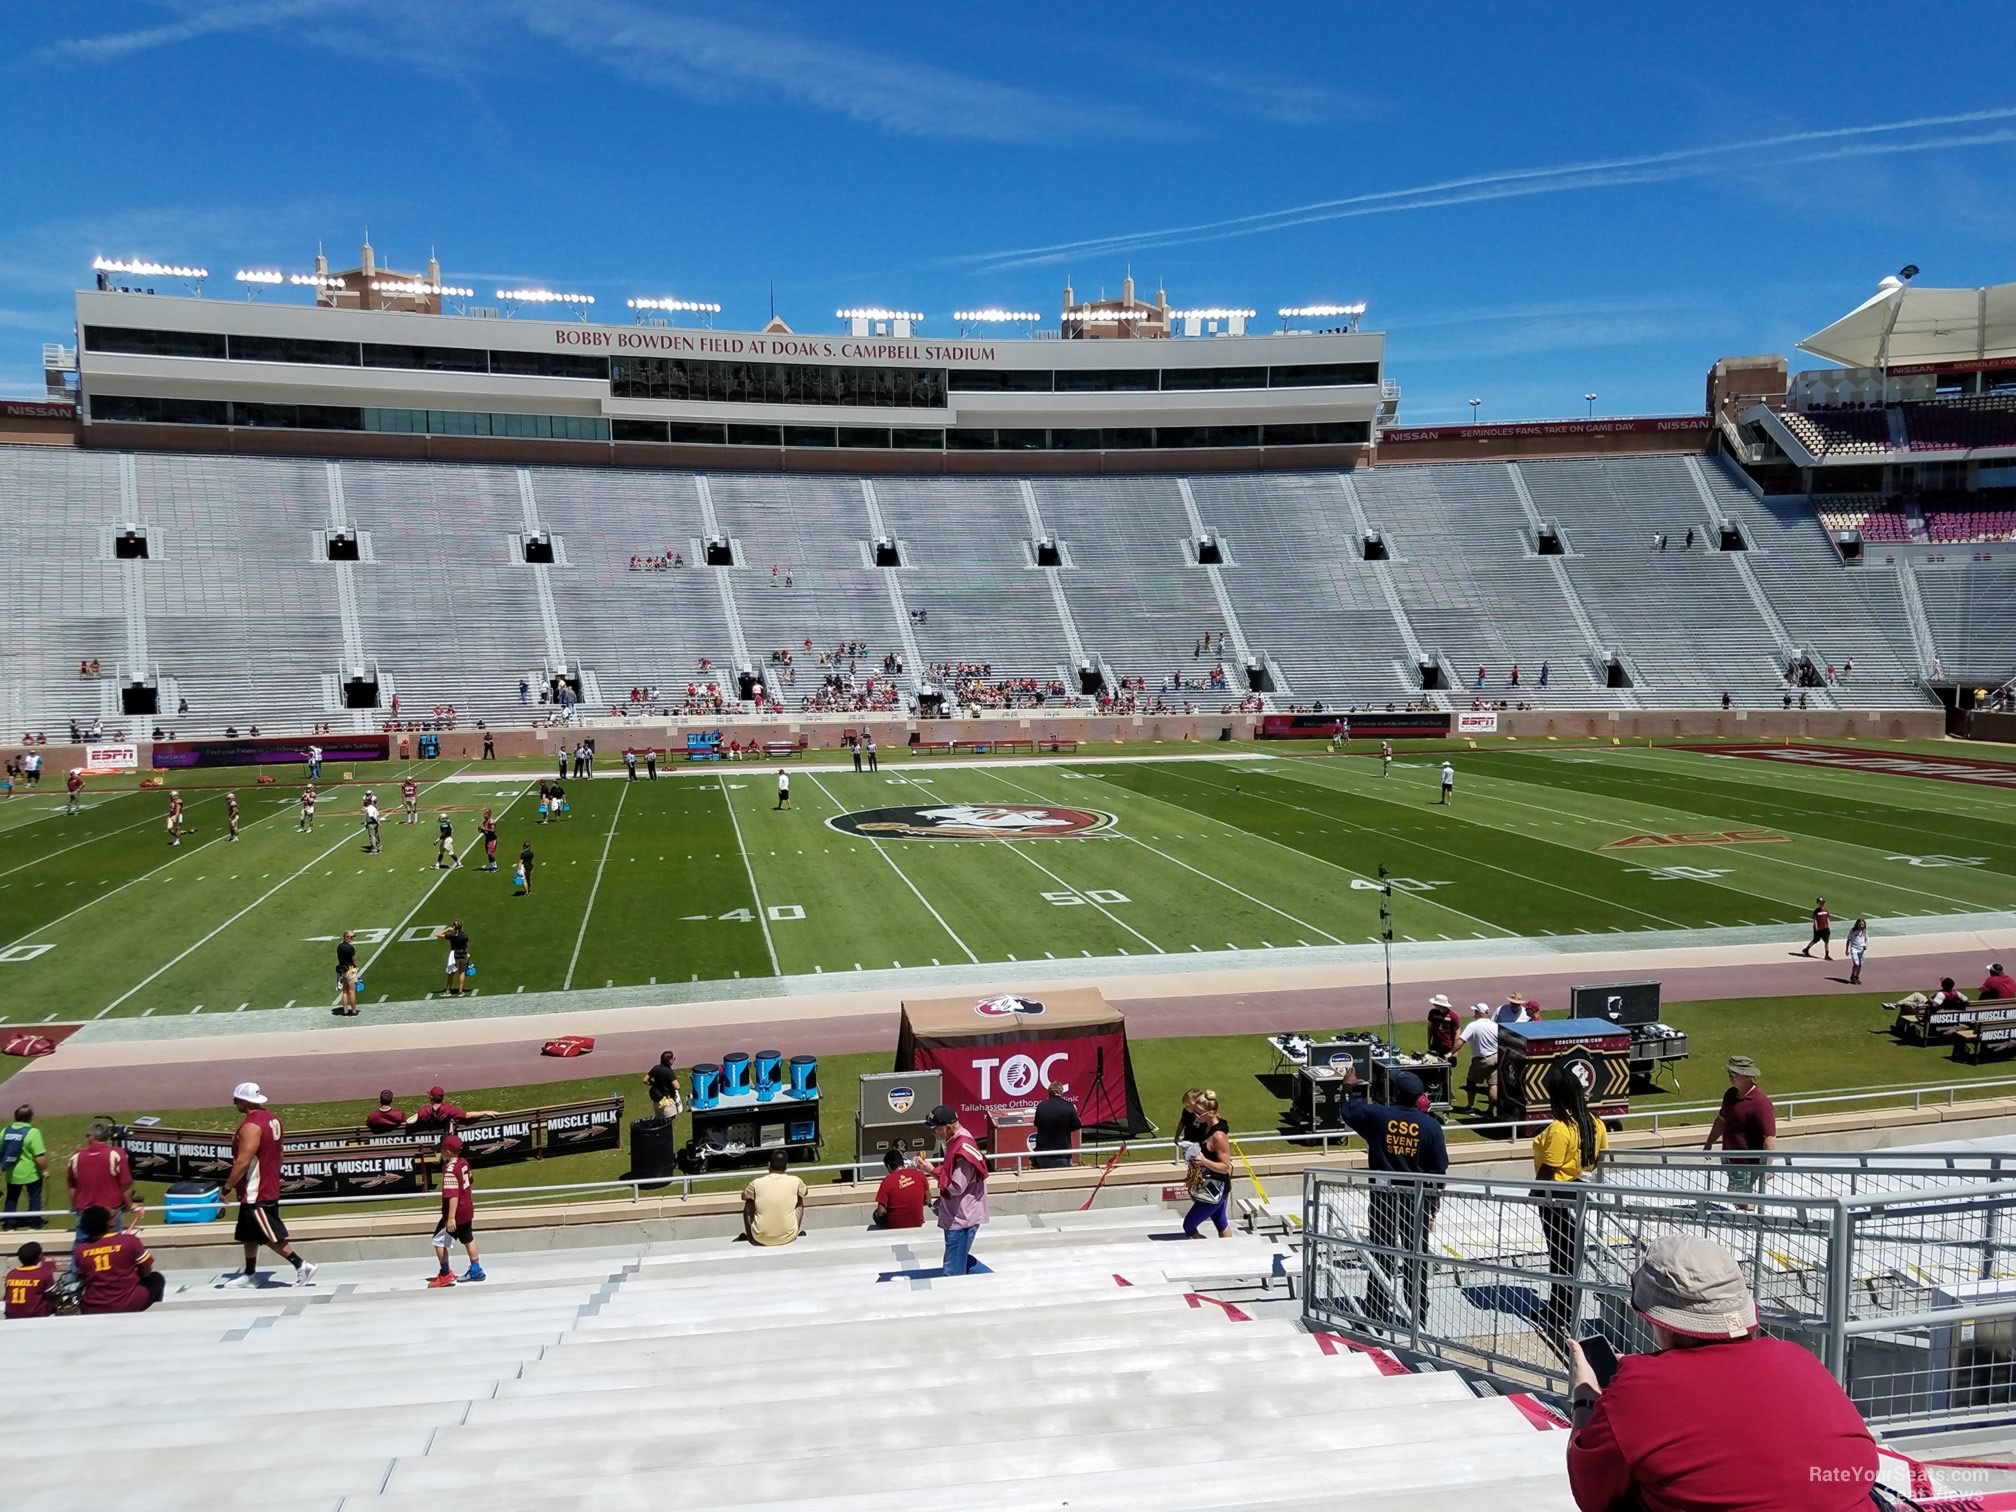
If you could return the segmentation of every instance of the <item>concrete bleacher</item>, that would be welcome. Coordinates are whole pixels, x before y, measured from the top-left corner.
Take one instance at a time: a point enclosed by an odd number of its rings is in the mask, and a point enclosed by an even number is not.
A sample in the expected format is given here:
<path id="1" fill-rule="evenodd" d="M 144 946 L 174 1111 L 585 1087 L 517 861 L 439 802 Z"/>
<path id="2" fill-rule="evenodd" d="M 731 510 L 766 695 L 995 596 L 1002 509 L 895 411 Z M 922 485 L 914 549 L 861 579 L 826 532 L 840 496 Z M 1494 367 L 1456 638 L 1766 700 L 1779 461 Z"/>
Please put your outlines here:
<path id="1" fill-rule="evenodd" d="M 1726 693 L 1752 707 L 1777 705 L 1783 689 L 1784 651 L 1727 556 L 1712 548 L 1711 517 L 1686 468 L 1686 459 L 1676 457 L 1574 462 L 1525 462 L 1520 468 L 1541 515 L 1559 520 L 1576 555 L 1565 566 L 1604 642 L 1625 648 L 1641 679 L 1640 692 L 1647 704 L 1662 707 L 1711 707 Z M 1693 550 L 1684 549 L 1685 532 L 1691 527 L 1697 536 Z M 1665 552 L 1652 543 L 1656 532 L 1669 537 Z M 1819 538 L 1817 521 L 1807 527 Z"/>
<path id="2" fill-rule="evenodd" d="M 1948 564 L 1916 564 L 1911 568 L 1946 678 L 1995 687 L 2016 672 L 2016 564 Z"/>
<path id="3" fill-rule="evenodd" d="M 115 1411 L 121 1471 L 92 1483 L 92 1505 L 164 1512 L 284 1503 L 295 1512 L 434 1512 L 446 1502 L 500 1508 L 886 1508 L 945 1494 L 972 1508 L 1349 1507 L 1378 1512 L 1511 1492 L 1536 1512 L 1572 1507 L 1561 1465 L 1565 1435 L 1540 1429 L 1509 1399 L 1477 1394 L 1452 1372 L 1385 1375 L 1379 1361 L 1289 1321 L 1203 1300 L 1227 1281 L 1275 1272 L 1288 1250 L 1258 1235 L 1185 1243 L 1170 1214 L 1138 1206 L 1079 1214 L 997 1215 L 974 1248 L 990 1275 L 937 1276 L 938 1232 L 815 1231 L 790 1248 L 762 1252 L 716 1239 L 485 1254 L 491 1281 L 428 1292 L 426 1258 L 327 1263 L 311 1291 L 211 1292 L 206 1274 L 173 1275 L 169 1300 L 146 1315 L 5 1324 L 11 1379 L 35 1385 L 9 1412 L 25 1443 L 51 1439 L 98 1411 Z M 6 1475 L 9 1512 L 39 1512 L 76 1503 L 78 1464 L 64 1456 L 17 1457 Z"/>

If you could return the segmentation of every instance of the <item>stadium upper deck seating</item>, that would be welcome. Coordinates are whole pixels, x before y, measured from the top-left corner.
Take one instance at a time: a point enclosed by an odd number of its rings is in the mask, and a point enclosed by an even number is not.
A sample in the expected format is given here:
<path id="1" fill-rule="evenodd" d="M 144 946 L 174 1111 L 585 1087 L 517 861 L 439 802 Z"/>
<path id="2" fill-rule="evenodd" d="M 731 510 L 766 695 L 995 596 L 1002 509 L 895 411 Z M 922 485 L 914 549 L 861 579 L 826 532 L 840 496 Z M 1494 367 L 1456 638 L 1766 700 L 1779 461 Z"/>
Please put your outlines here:
<path id="1" fill-rule="evenodd" d="M 168 1300 L 147 1314 L 7 1323 L 9 1373 L 36 1386 L 9 1409 L 16 1431 L 52 1443 L 106 1404 L 94 1372 L 118 1359 L 120 1474 L 93 1487 L 93 1507 L 166 1512 L 273 1505 L 277 1485 L 290 1512 L 434 1512 L 447 1501 L 521 1510 L 804 1507 L 868 1510 L 950 1496 L 962 1507 L 1131 1512 L 1141 1507 L 1316 1509 L 1347 1503 L 1366 1512 L 1497 1506 L 1568 1512 L 1562 1433 L 1539 1430 L 1512 1399 L 1475 1394 L 1454 1372 L 1384 1375 L 1366 1355 L 1326 1345 L 1283 1318 L 1238 1318 L 1189 1296 L 1205 1279 L 1267 1275 L 1283 1249 L 1253 1235 L 1197 1245 L 1153 1242 L 1175 1228 L 1167 1213 L 1132 1207 L 1036 1218 L 997 1216 L 975 1249 L 993 1274 L 933 1279 L 937 1234 L 814 1231 L 788 1249 L 756 1250 L 715 1239 L 596 1249 L 486 1250 L 490 1282 L 429 1293 L 414 1260 L 326 1263 L 313 1292 L 211 1293 L 207 1275 L 174 1275 Z M 18 1456 L 7 1472 L 9 1512 L 74 1507 L 78 1465 L 58 1456 Z"/>
<path id="2" fill-rule="evenodd" d="M 375 666 L 410 718 L 452 703 L 463 721 L 522 719 L 517 682 L 561 661 L 597 679 L 605 705 L 644 685 L 682 693 L 705 656 L 723 678 L 733 671 L 736 631 L 759 669 L 770 651 L 791 647 L 802 659 L 789 707 L 811 694 L 801 647 L 865 640 L 864 680 L 890 651 L 906 655 L 906 696 L 930 662 L 991 662 L 995 676 L 1072 681 L 1073 636 L 1088 657 L 1154 690 L 1179 671 L 1192 686 L 1176 698 L 1212 710 L 1242 696 L 1234 630 L 1283 674 L 1277 704 L 1385 705 L 1420 696 L 1408 633 L 1449 668 L 1459 704 L 1482 662 L 1489 696 L 1562 706 L 1623 707 L 1601 683 L 1599 651 L 1621 648 L 1637 667 L 1645 704 L 1707 707 L 1726 690 L 1752 707 L 1778 703 L 1783 652 L 1732 559 L 1706 548 L 1716 510 L 1745 519 L 1758 546 L 1749 566 L 1792 638 L 1828 660 L 1853 656 L 1874 697 L 1920 701 L 1890 669 L 1907 642 L 1890 565 L 1843 568 L 1811 507 L 1764 506 L 1712 462 L 1702 467 L 1718 502 L 1705 505 L 1683 457 L 1519 463 L 1537 512 L 1566 530 L 1568 599 L 1553 566 L 1537 557 L 1512 473 L 1501 463 L 1373 468 L 1354 475 L 1366 523 L 1391 537 L 1390 564 L 1363 561 L 1349 495 L 1336 474 L 1220 475 L 1190 482 L 1198 522 L 1228 546 L 1218 584 L 1192 561 L 1194 526 L 1176 479 L 875 479 L 872 500 L 858 478 L 712 476 L 638 471 L 59 452 L 0 446 L 0 610 L 28 630 L 0 646 L 0 728 L 48 729 L 118 714 L 115 673 L 161 677 L 164 717 L 187 733 L 258 722 L 274 730 L 342 717 L 337 675 L 351 665 Z M 1935 646 L 1948 668 L 1996 658 L 1972 647 L 1979 618 L 1934 617 Z M 340 573 L 323 558 L 322 533 L 340 523 L 363 532 L 363 559 Z M 711 523 L 740 543 L 742 565 L 726 573 L 695 564 Z M 536 523 L 555 535 L 561 561 L 537 572 L 523 564 L 516 538 Z M 132 519 L 150 532 L 147 562 L 112 561 L 112 530 Z M 877 519 L 905 548 L 901 570 L 866 565 Z M 1063 543 L 1065 567 L 1035 568 L 1030 538 L 1042 531 Z M 633 554 L 685 553 L 685 571 L 631 573 Z M 1981 540 L 2011 523 L 1986 510 L 1952 530 Z M 97 657 L 104 682 L 78 678 L 77 662 Z M 1222 662 L 1225 690 L 1194 688 Z M 1545 698 L 1532 683 L 1543 660 L 1552 672 Z M 1194 654 L 1206 630 L 1224 650 Z"/>
<path id="3" fill-rule="evenodd" d="M 1861 410 L 1782 411 L 1780 416 L 1787 427 L 1817 458 L 1880 454 L 1891 450 L 1889 420 L 1886 410 L 1880 409 Z"/>

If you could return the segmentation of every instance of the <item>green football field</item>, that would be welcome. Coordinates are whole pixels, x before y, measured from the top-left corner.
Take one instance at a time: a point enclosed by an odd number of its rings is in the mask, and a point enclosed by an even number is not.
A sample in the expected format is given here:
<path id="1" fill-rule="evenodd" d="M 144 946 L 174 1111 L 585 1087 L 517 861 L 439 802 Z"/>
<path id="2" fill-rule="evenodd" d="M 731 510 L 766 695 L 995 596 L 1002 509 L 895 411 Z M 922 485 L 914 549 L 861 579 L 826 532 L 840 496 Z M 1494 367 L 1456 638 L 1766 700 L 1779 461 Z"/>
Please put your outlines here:
<path id="1" fill-rule="evenodd" d="M 94 781 L 82 815 L 65 817 L 59 779 L 0 804 L 0 1021 L 16 1025 L 111 1016 L 222 1014 L 333 1003 L 334 936 L 358 930 L 368 1004 L 415 1002 L 444 987 L 438 928 L 459 918 L 472 938 L 477 1004 L 504 995 L 658 985 L 674 996 L 704 996 L 707 984 L 867 971 L 1085 958 L 1206 964 L 1227 951 L 1328 949 L 1378 940 L 1381 865 L 1392 875 L 1396 942 L 1664 934 L 1675 944 L 1706 943 L 1710 930 L 1777 928 L 1796 946 L 1816 894 L 1829 897 L 1840 934 L 1862 913 L 1878 939 L 1899 920 L 2016 910 L 2016 786 L 1960 781 L 1665 748 L 1505 746 L 1455 752 L 1455 802 L 1438 803 L 1438 751 L 1404 750 L 1385 776 L 1375 755 L 1236 749 L 1222 754 L 970 764 L 892 757 L 877 774 L 794 764 L 790 809 L 777 811 L 774 767 L 729 764 L 627 783 L 620 770 L 569 783 L 566 819 L 538 826 L 533 775 L 523 767 L 420 764 L 422 823 L 396 823 L 398 767 L 356 771 L 357 783 L 326 783 L 314 833 L 297 832 L 299 769 L 260 789 L 247 773 L 188 773 L 188 840 L 168 848 L 165 793 Z M 483 807 L 501 822 L 500 872 L 435 870 L 435 815 L 447 808 L 466 856 Z M 388 811 L 383 855 L 364 854 L 357 810 L 367 781 Z M 537 853 L 532 896 L 513 897 L 510 862 L 528 839 Z M 229 779 L 244 805 L 243 839 L 225 844 L 222 799 Z"/>

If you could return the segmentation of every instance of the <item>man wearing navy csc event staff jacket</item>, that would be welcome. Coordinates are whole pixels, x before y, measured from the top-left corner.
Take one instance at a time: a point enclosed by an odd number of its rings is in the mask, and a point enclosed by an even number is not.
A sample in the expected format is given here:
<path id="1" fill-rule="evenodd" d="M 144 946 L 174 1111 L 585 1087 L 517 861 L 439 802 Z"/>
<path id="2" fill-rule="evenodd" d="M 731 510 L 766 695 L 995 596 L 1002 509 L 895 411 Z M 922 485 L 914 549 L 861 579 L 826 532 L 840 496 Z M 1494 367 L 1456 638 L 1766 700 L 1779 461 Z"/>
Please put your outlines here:
<path id="1" fill-rule="evenodd" d="M 1403 1321 L 1394 1310 L 1390 1278 L 1398 1270 L 1406 1311 L 1417 1324 L 1425 1318 L 1427 1295 L 1425 1262 L 1377 1252 L 1382 1249 L 1418 1254 L 1424 1249 L 1439 1198 L 1432 1183 L 1375 1181 L 1369 1196 L 1368 1235 L 1374 1251 L 1366 1256 L 1370 1270 L 1365 1311 L 1369 1317 Z M 1423 1085 L 1412 1072 L 1394 1071 L 1388 1081 L 1396 1105 L 1378 1104 L 1348 1097 L 1341 1115 L 1347 1125 L 1366 1140 L 1368 1166 L 1372 1171 L 1438 1176 L 1448 1173 L 1448 1156 L 1442 1125 L 1428 1111 Z M 1360 1086 L 1355 1063 L 1347 1062 L 1343 1073 L 1347 1090 Z"/>

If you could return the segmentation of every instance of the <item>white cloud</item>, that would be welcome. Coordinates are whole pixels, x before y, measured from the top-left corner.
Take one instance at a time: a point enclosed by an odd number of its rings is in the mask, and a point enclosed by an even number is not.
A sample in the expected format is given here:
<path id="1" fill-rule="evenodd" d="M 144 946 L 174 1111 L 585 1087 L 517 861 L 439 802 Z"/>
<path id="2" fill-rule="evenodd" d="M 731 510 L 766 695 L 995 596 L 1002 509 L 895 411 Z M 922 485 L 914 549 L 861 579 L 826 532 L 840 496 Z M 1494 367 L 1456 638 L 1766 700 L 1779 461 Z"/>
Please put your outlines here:
<path id="1" fill-rule="evenodd" d="M 336 0 L 247 0 L 243 3 L 201 7 L 187 12 L 176 19 L 150 27 L 59 41 L 37 55 L 45 59 L 72 58 L 90 62 L 109 62 L 135 54 L 216 34 L 257 29 L 332 9 Z"/>
<path id="2" fill-rule="evenodd" d="M 564 7 L 517 0 L 513 11 L 526 28 L 590 60 L 643 82 L 712 100 L 750 95 L 783 98 L 900 134 L 1037 143 L 1096 133 L 1134 137 L 1181 135 L 1183 128 L 1127 108 L 1051 95 L 884 53 L 794 35 L 783 28 L 731 23 L 682 13 L 660 14 L 609 0 L 582 0 Z"/>

